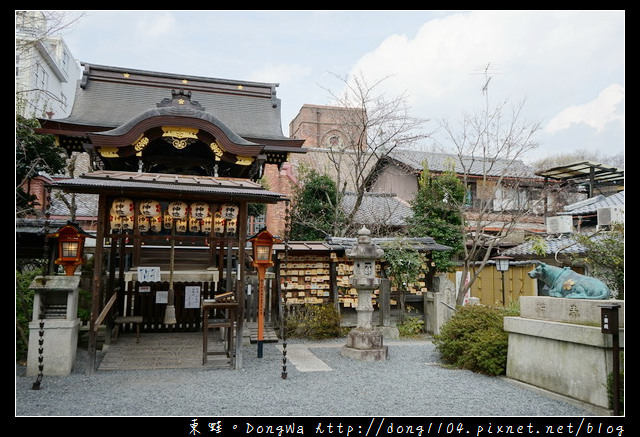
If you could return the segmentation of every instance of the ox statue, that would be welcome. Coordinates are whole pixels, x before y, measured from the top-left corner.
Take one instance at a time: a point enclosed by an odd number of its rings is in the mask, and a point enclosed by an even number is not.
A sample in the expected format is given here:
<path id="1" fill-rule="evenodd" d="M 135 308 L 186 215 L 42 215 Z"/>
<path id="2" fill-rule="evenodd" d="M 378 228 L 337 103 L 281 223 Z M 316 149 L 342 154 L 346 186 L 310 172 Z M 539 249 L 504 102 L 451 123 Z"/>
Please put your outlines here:
<path id="1" fill-rule="evenodd" d="M 532 278 L 539 279 L 549 287 L 549 296 L 565 298 L 594 299 L 608 299 L 610 296 L 610 290 L 603 282 L 595 278 L 582 275 L 573 271 L 568 267 L 562 268 L 546 264 L 541 262 L 537 262 L 537 266 L 527 274 Z"/>

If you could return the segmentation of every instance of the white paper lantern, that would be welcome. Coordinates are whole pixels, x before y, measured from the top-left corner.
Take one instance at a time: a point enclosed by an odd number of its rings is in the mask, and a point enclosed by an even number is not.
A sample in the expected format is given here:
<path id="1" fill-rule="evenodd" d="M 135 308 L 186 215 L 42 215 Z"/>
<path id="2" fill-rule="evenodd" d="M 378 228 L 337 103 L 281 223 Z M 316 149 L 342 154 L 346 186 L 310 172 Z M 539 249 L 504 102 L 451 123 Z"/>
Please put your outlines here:
<path id="1" fill-rule="evenodd" d="M 176 232 L 181 233 L 186 233 L 188 228 L 188 220 L 186 219 L 174 219 Z"/>
<path id="2" fill-rule="evenodd" d="M 162 211 L 160 202 L 155 200 L 144 200 L 140 202 L 139 209 L 139 213 L 145 217 L 157 217 L 162 215 Z"/>
<path id="3" fill-rule="evenodd" d="M 196 218 L 192 217 L 191 216 L 188 220 L 189 224 L 189 231 L 192 232 L 200 232 L 201 226 L 200 220 Z"/>
<path id="4" fill-rule="evenodd" d="M 133 230 L 134 226 L 134 215 L 127 215 L 125 216 L 120 216 L 121 222 L 122 230 Z"/>
<path id="5" fill-rule="evenodd" d="M 236 233 L 237 229 L 237 220 L 226 220 L 226 228 L 228 233 L 232 234 Z"/>
<path id="6" fill-rule="evenodd" d="M 185 202 L 179 201 L 170 202 L 167 208 L 167 213 L 172 217 L 176 219 L 185 219 L 187 215 L 188 210 L 188 206 Z"/>
<path id="7" fill-rule="evenodd" d="M 172 216 L 167 213 L 165 213 L 165 214 L 163 217 L 163 228 L 169 230 L 172 228 L 174 219 L 173 218 Z"/>
<path id="8" fill-rule="evenodd" d="M 202 232 L 208 234 L 211 232 L 213 225 L 213 216 L 209 216 L 202 219 Z"/>
<path id="9" fill-rule="evenodd" d="M 208 204 L 204 202 L 193 202 L 190 206 L 190 210 L 189 210 L 191 217 L 201 220 L 210 215 L 211 212 Z"/>
<path id="10" fill-rule="evenodd" d="M 157 216 L 159 217 L 150 217 L 149 220 L 149 226 L 151 231 L 155 232 L 159 232 L 162 230 L 163 220 L 162 216 Z"/>
<path id="11" fill-rule="evenodd" d="M 138 219 L 138 230 L 141 232 L 148 232 L 150 228 L 149 225 L 149 218 L 139 214 Z"/>
<path id="12" fill-rule="evenodd" d="M 131 199 L 125 198 L 116 198 L 112 203 L 112 211 L 121 217 L 125 216 L 134 215 L 134 203 Z"/>
<path id="13" fill-rule="evenodd" d="M 122 229 L 122 221 L 120 216 L 114 212 L 112 211 L 109 216 L 110 228 L 113 231 Z"/>
<path id="14" fill-rule="evenodd" d="M 225 220 L 222 218 L 222 214 L 219 211 L 214 214 L 214 229 L 216 233 L 220 234 L 224 233 Z"/>
<path id="15" fill-rule="evenodd" d="M 233 204 L 225 204 L 221 206 L 221 211 L 222 217 L 226 220 L 232 220 L 236 218 L 238 214 L 239 208 L 237 205 Z"/>

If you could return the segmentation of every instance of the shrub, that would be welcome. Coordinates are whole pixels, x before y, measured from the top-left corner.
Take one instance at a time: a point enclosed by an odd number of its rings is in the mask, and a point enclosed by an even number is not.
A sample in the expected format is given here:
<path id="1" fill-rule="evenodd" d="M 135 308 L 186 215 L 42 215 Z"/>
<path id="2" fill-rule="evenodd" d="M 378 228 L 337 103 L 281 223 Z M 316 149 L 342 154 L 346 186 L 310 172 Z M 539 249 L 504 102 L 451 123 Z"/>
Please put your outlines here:
<path id="1" fill-rule="evenodd" d="M 333 304 L 325 304 L 321 305 L 315 304 L 306 304 L 293 311 L 290 311 L 286 320 L 286 329 L 287 337 L 293 337 L 313 339 L 322 339 L 340 337 L 342 333 L 340 322 L 341 318 L 340 314 Z"/>
<path id="2" fill-rule="evenodd" d="M 401 324 L 396 325 L 398 329 L 400 337 L 409 337 L 419 335 L 423 330 L 424 321 L 418 317 L 409 317 Z"/>
<path id="3" fill-rule="evenodd" d="M 29 287 L 35 277 L 42 273 L 40 270 L 34 270 L 22 272 L 16 270 L 16 359 L 26 356 L 28 347 L 29 323 L 32 319 L 33 301 L 34 291 Z"/>
<path id="4" fill-rule="evenodd" d="M 482 305 L 467 305 L 459 308 L 449 321 L 443 325 L 440 334 L 434 335 L 433 340 L 444 362 L 457 367 L 493 376 L 506 374 L 508 335 L 503 328 L 503 317 L 518 315 L 518 310 L 489 307 Z"/>

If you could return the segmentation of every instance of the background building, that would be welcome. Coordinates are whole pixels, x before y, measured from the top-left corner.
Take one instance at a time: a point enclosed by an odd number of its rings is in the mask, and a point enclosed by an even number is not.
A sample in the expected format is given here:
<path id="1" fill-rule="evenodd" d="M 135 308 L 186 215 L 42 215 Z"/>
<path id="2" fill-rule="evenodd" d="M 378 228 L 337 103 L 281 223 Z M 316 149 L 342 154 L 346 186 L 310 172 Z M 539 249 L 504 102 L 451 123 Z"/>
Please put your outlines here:
<path id="1" fill-rule="evenodd" d="M 72 55 L 62 37 L 50 34 L 49 22 L 44 12 L 40 11 L 16 11 L 16 41 L 16 112 L 26 117 L 34 117 L 61 118 L 65 117 L 70 113 L 75 93 L 76 82 L 81 74 L 80 67 Z"/>

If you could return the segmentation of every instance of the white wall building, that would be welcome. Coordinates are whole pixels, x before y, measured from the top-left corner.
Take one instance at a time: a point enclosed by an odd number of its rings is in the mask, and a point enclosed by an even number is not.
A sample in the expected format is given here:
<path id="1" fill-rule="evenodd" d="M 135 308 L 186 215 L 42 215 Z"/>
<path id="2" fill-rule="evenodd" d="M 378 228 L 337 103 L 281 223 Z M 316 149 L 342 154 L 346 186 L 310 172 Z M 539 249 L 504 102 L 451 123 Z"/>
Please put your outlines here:
<path id="1" fill-rule="evenodd" d="M 16 73 L 16 112 L 26 117 L 45 117 L 54 119 L 67 117 L 71 110 L 73 103 L 77 81 L 81 76 L 81 69 L 79 64 L 73 57 L 62 37 L 55 35 L 49 27 L 46 15 L 41 11 L 16 11 L 15 17 Z"/>

